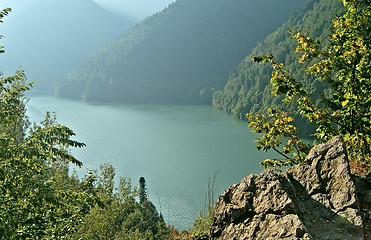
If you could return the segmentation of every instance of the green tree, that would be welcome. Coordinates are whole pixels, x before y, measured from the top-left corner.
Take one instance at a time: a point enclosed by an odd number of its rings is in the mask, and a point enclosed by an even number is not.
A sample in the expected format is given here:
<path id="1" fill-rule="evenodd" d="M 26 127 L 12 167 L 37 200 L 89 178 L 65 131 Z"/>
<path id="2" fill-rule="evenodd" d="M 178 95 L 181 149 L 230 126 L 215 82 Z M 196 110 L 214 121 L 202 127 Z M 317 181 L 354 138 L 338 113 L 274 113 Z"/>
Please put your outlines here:
<path id="1" fill-rule="evenodd" d="M 67 127 L 57 124 L 54 118 L 48 113 L 41 126 L 34 124 L 31 128 L 26 115 L 26 102 L 25 93 L 34 83 L 26 83 L 26 77 L 23 71 L 19 70 L 15 75 L 8 77 L 1 76 L 0 81 L 0 239 L 68 239 L 71 232 L 75 231 L 76 227 L 95 202 L 95 198 L 90 192 L 83 190 L 89 188 L 90 182 L 84 181 L 81 192 L 66 188 L 60 189 L 56 182 L 53 164 L 61 163 L 65 165 L 71 163 L 81 167 L 82 163 L 70 154 L 68 148 L 73 147 L 81 147 L 85 145 L 70 138 L 74 136 L 73 131 Z M 4 9 L 0 15 L 0 20 L 9 13 L 11 9 Z"/>
<path id="2" fill-rule="evenodd" d="M 371 23 L 371 11 L 370 0 L 343 0 L 346 11 L 344 15 L 333 20 L 334 28 L 333 33 L 329 36 L 330 44 L 328 49 L 320 49 L 318 41 L 311 38 L 299 30 L 293 37 L 298 39 L 299 45 L 295 51 L 301 53 L 300 62 L 317 61 L 308 68 L 308 72 L 327 84 L 328 88 L 321 94 L 321 104 L 316 104 L 309 93 L 298 80 L 293 77 L 289 71 L 285 69 L 281 63 L 277 63 L 272 55 L 253 57 L 254 62 L 271 62 L 276 70 L 272 75 L 271 81 L 274 87 L 273 93 L 277 95 L 285 95 L 283 102 L 298 101 L 300 113 L 316 124 L 317 128 L 316 137 L 323 141 L 327 140 L 337 135 L 342 135 L 347 145 L 348 153 L 352 160 L 365 164 L 366 172 L 370 171 L 371 135 L 371 65 L 370 61 L 371 57 L 370 35 Z M 273 143 L 267 142 L 268 146 Z"/>
<path id="3" fill-rule="evenodd" d="M 41 126 L 35 125 L 28 129 L 25 117 L 25 108 L 24 93 L 32 84 L 24 84 L 24 73 L 19 71 L 16 75 L 0 79 L 0 186 L 0 235 L 5 239 L 11 239 L 28 238 L 35 239 L 50 236 L 59 237 L 68 235 L 75 227 L 93 203 L 93 196 L 87 192 L 77 192 L 69 189 L 65 190 L 55 188 L 53 176 L 50 172 L 51 164 L 62 161 L 66 163 L 72 163 L 78 166 L 83 165 L 67 151 L 69 147 L 81 147 L 85 145 L 70 139 L 74 134 L 72 130 L 64 126 L 58 125 Z M 47 115 L 45 122 L 51 122 Z"/>
<path id="4" fill-rule="evenodd" d="M 2 18 L 6 16 L 11 12 L 11 8 L 8 8 L 1 10 L 0 15 L 0 23 L 4 23 L 3 22 Z M 4 53 L 3 46 L 0 46 L 0 53 Z M 4 38 L 2 37 L 4 36 L 0 35 L 0 39 Z"/>
<path id="5" fill-rule="evenodd" d="M 281 167 L 292 166 L 303 161 L 305 157 L 309 152 L 312 145 L 304 142 L 296 135 L 299 131 L 299 129 L 290 123 L 294 121 L 294 118 L 289 116 L 289 114 L 278 109 L 268 108 L 268 115 L 262 114 L 250 113 L 246 114 L 246 117 L 249 122 L 249 126 L 253 128 L 253 132 L 256 132 L 260 134 L 264 133 L 263 137 L 259 138 L 257 141 L 257 149 L 266 152 L 271 149 L 278 153 L 283 158 L 266 159 L 261 163 L 264 167 L 277 169 Z M 279 149 L 282 144 L 282 138 L 287 139 L 283 149 Z"/>
<path id="6" fill-rule="evenodd" d="M 147 202 L 147 195 L 146 182 L 144 177 L 141 177 L 139 180 L 139 195 L 140 203 L 143 204 L 146 200 Z"/>
<path id="7" fill-rule="evenodd" d="M 114 187 L 114 181 L 115 171 L 112 165 L 107 163 L 100 166 L 100 171 L 96 178 L 95 187 L 97 194 L 103 203 L 103 207 L 97 206 L 91 209 L 90 213 L 85 217 L 83 222 L 79 225 L 78 230 L 74 236 L 75 239 L 97 239 L 95 240 L 107 239 L 170 239 L 170 229 L 167 227 L 162 218 L 158 213 L 155 206 L 147 199 L 141 203 L 136 201 L 140 194 L 140 190 L 136 187 L 133 187 L 130 178 L 120 178 L 119 184 L 117 188 Z"/>
<path id="8" fill-rule="evenodd" d="M 81 182 L 74 174 L 70 178 L 68 165 L 73 164 L 81 168 L 82 163 L 70 153 L 70 147 L 82 147 L 86 145 L 72 139 L 74 133 L 71 129 L 57 123 L 55 115 L 47 112 L 45 119 L 39 125 L 35 123 L 31 127 L 26 114 L 26 104 L 28 100 L 24 93 L 32 87 L 33 83 L 26 83 L 26 77 L 23 71 L 19 70 L 14 76 L 0 78 L 0 238 L 5 240 L 14 239 L 166 239 L 170 232 L 154 206 L 150 201 L 145 201 L 141 204 L 134 199 L 139 195 L 136 187 L 132 187 L 130 179 L 121 178 L 117 190 L 114 186 L 115 170 L 110 164 L 101 165 L 101 172 L 98 177 L 94 171 L 90 171 Z M 0 19 L 8 13 L 10 9 L 1 11 Z"/>
<path id="9" fill-rule="evenodd" d="M 95 173 L 96 177 L 94 180 L 94 186 L 93 191 L 97 194 L 103 205 L 93 207 L 88 214 L 84 217 L 84 221 L 78 226 L 77 232 L 73 235 L 74 239 L 115 239 L 116 234 L 121 231 L 122 223 L 130 208 L 135 208 L 134 204 L 135 202 L 134 198 L 136 195 L 136 190 L 133 190 L 131 184 L 130 179 L 124 179 L 120 181 L 120 189 L 125 191 L 121 191 L 115 192 L 114 184 L 115 170 L 112 165 L 107 163 L 100 165 L 100 169 L 99 174 Z"/>

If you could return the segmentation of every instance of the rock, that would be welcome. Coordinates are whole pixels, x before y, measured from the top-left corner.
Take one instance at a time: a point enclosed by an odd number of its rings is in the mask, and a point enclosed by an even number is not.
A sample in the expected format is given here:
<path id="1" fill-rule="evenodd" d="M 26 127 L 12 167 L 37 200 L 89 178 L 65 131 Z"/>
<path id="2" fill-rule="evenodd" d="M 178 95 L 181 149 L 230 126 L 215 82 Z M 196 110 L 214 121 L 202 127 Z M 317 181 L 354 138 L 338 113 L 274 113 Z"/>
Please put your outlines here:
<path id="1" fill-rule="evenodd" d="M 367 216 L 370 212 L 371 198 L 371 177 L 364 179 L 353 177 L 350 172 L 346 151 L 341 137 L 336 137 L 326 143 L 318 145 L 311 150 L 306 159 L 302 164 L 292 167 L 283 172 L 275 172 L 271 170 L 265 170 L 259 174 L 255 174 L 245 177 L 241 182 L 230 187 L 220 196 L 215 205 L 213 225 L 211 231 L 211 239 L 311 239 L 332 240 L 336 239 L 347 240 L 368 239 L 367 231 L 370 227 Z"/>

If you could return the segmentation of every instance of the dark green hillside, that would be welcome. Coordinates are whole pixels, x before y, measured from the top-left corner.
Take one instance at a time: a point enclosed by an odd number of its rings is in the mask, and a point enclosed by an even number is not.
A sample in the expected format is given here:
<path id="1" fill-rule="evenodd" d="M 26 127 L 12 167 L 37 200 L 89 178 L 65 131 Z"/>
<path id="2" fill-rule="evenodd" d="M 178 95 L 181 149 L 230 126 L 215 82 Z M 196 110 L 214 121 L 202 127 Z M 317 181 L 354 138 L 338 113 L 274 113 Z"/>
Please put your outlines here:
<path id="1" fill-rule="evenodd" d="M 321 83 L 317 81 L 310 81 L 310 76 L 306 74 L 305 69 L 307 65 L 302 64 L 298 62 L 298 56 L 293 51 L 297 45 L 297 41 L 291 38 L 291 34 L 287 32 L 290 28 L 294 31 L 300 29 L 308 33 L 314 38 L 321 40 L 322 44 L 328 44 L 327 37 L 330 33 L 331 20 L 338 14 L 340 14 L 343 8 L 341 2 L 336 0 L 312 0 L 308 2 L 299 10 L 284 24 L 276 31 L 267 37 L 263 43 L 259 43 L 253 50 L 251 54 L 242 61 L 235 72 L 230 75 L 228 82 L 222 91 L 215 92 L 213 96 L 213 105 L 227 112 L 231 113 L 238 118 L 243 118 L 247 112 L 259 112 L 270 107 L 277 107 L 284 108 L 294 113 L 296 106 L 282 106 L 281 98 L 272 96 L 272 88 L 269 82 L 272 71 L 271 64 L 258 64 L 252 62 L 251 57 L 255 55 L 263 55 L 271 52 L 276 58 L 278 62 L 283 62 L 286 68 L 294 74 L 296 78 L 301 80 L 306 88 L 311 90 L 313 94 L 318 94 L 318 89 L 321 89 Z"/>
<path id="2" fill-rule="evenodd" d="M 249 54 L 254 46 L 286 21 L 290 14 L 304 4 L 305 0 L 286 0 L 282 1 L 274 0 L 180 0 L 168 6 L 165 10 L 146 19 L 116 41 L 107 46 L 87 59 L 56 88 L 56 95 L 64 97 L 80 98 L 90 101 L 107 101 L 133 103 L 209 103 L 214 89 L 222 89 L 230 73 L 245 56 Z"/>

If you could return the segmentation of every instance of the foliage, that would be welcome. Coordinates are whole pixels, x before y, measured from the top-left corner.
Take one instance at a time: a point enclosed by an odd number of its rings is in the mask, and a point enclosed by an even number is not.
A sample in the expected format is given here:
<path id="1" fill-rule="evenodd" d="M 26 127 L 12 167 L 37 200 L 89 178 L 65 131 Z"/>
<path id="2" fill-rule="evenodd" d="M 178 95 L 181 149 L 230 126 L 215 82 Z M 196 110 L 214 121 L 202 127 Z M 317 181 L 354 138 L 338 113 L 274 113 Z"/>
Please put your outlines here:
<path id="1" fill-rule="evenodd" d="M 32 128 L 28 128 L 28 122 L 25 116 L 25 106 L 26 100 L 23 93 L 33 84 L 25 84 L 26 79 L 23 71 L 18 71 L 16 75 L 0 79 L 0 201 L 0 235 L 5 239 L 21 239 L 56 238 L 67 237 L 76 229 L 76 225 L 81 221 L 83 217 L 96 202 L 96 198 L 88 191 L 75 191 L 71 189 L 56 189 L 54 175 L 49 173 L 55 170 L 52 165 L 58 162 L 72 163 L 78 166 L 83 165 L 68 152 L 68 147 L 81 147 L 85 145 L 70 139 L 74 134 L 71 129 L 54 123 L 47 114 L 44 124 L 40 126 L 35 124 Z M 85 182 L 86 188 L 90 182 Z"/>
<path id="2" fill-rule="evenodd" d="M 69 164 L 81 167 L 82 163 L 69 152 L 71 147 L 82 147 L 86 145 L 72 139 L 74 133 L 71 129 L 57 123 L 55 115 L 47 112 L 45 119 L 39 124 L 34 123 L 31 127 L 26 114 L 26 104 L 28 100 L 25 96 L 25 92 L 29 90 L 33 83 L 28 83 L 24 71 L 20 70 L 14 76 L 0 78 L 0 239 L 8 240 L 15 239 L 112 239 L 114 235 L 119 239 L 166 239 L 170 232 L 155 207 L 150 201 L 146 201 L 142 204 L 137 203 L 135 199 L 138 195 L 138 190 L 132 187 L 130 179 L 120 179 L 119 187 L 115 190 L 113 181 L 115 174 L 113 167 L 107 164 L 101 167 L 101 174 L 97 177 L 94 171 L 90 171 L 83 180 L 79 180 L 76 175 L 69 176 Z M 11 10 L 3 10 L 0 15 L 1 19 Z"/>
<path id="3" fill-rule="evenodd" d="M 26 83 L 26 77 L 23 71 L 19 70 L 15 75 L 7 77 L 0 76 L 0 212 L 0 239 L 52 239 L 67 238 L 95 202 L 96 198 L 86 191 L 77 191 L 67 188 L 61 189 L 56 187 L 57 172 L 62 173 L 62 168 L 57 168 L 58 163 L 66 164 L 71 163 L 81 167 L 82 163 L 69 154 L 68 147 L 81 147 L 85 144 L 70 139 L 74 134 L 72 130 L 64 126 L 58 125 L 48 113 L 41 126 L 35 124 L 31 129 L 26 113 L 26 105 L 25 91 L 29 90 L 33 83 Z M 9 13 L 11 9 L 4 9 L 0 15 L 0 20 Z M 80 186 L 88 188 L 89 182 L 85 182 Z"/>
<path id="4" fill-rule="evenodd" d="M 290 123 L 294 121 L 294 118 L 289 116 L 288 112 L 283 112 L 278 109 L 270 109 L 268 111 L 268 115 L 263 114 L 249 113 L 246 116 L 249 122 L 249 126 L 253 128 L 253 132 L 265 135 L 257 140 L 257 149 L 266 152 L 271 149 L 279 153 L 284 160 L 278 158 L 272 159 L 267 159 L 260 164 L 267 168 L 272 168 L 276 169 L 287 166 L 292 166 L 303 161 L 305 157 L 309 152 L 311 145 L 306 143 L 301 140 L 295 134 L 300 131 Z M 279 139 L 288 139 L 282 150 L 279 149 L 282 143 Z"/>
<path id="5" fill-rule="evenodd" d="M 120 178 L 118 187 L 114 188 L 114 181 L 115 171 L 111 164 L 106 163 L 100 166 L 100 174 L 98 175 L 94 184 L 96 193 L 102 200 L 104 207 L 94 207 L 79 226 L 78 230 L 74 236 L 75 239 L 170 239 L 170 228 L 166 226 L 162 217 L 157 211 L 154 205 L 147 199 L 142 202 L 135 201 L 140 195 L 140 191 L 137 187 L 133 187 L 130 178 Z"/>
<path id="6" fill-rule="evenodd" d="M 321 94 L 321 105 L 316 105 L 309 92 L 303 88 L 303 84 L 290 75 L 289 71 L 283 68 L 283 64 L 277 63 L 271 54 L 259 57 L 254 57 L 254 61 L 261 62 L 270 61 L 276 70 L 272 75 L 271 81 L 274 87 L 273 93 L 277 95 L 284 94 L 284 102 L 297 101 L 300 114 L 316 124 L 317 128 L 316 137 L 325 141 L 337 135 L 342 135 L 347 145 L 347 149 L 351 159 L 366 162 L 369 169 L 371 164 L 370 160 L 371 146 L 371 77 L 370 48 L 371 8 L 369 0 L 343 0 L 347 12 L 342 16 L 334 19 L 334 30 L 330 38 L 330 48 L 322 50 L 319 45 L 320 42 L 311 38 L 305 33 L 299 31 L 292 36 L 298 40 L 299 44 L 296 51 L 301 53 L 300 62 L 307 62 L 313 59 L 319 59 L 308 68 L 308 72 L 328 86 L 327 91 Z"/>
<path id="7" fill-rule="evenodd" d="M 17 75 L 0 79 L 0 217 L 0 239 L 114 239 L 167 239 L 170 235 L 170 231 L 152 203 L 148 200 L 138 203 L 135 198 L 139 196 L 139 191 L 132 187 L 130 179 L 121 178 L 118 189 L 114 187 L 115 168 L 108 164 L 102 165 L 100 175 L 90 172 L 82 182 L 75 176 L 68 176 L 68 164 L 83 165 L 69 153 L 69 147 L 81 147 L 85 144 L 69 139 L 74 135 L 72 130 L 56 123 L 55 116 L 49 113 L 41 124 L 28 127 L 28 122 L 25 116 L 25 101 L 24 92 L 33 84 L 25 85 L 25 74 L 20 70 Z"/>
<path id="8" fill-rule="evenodd" d="M 2 18 L 8 15 L 9 13 L 10 11 L 11 13 L 11 8 L 8 8 L 1 10 L 0 15 L 0 23 L 4 23 L 3 22 Z M 0 53 L 4 53 L 3 46 L 0 46 Z M 4 38 L 2 37 L 4 36 L 0 35 L 0 39 Z"/>
<path id="9" fill-rule="evenodd" d="M 142 176 L 139 180 L 139 199 L 141 204 L 143 204 L 146 200 L 147 202 L 147 192 L 145 178 L 143 177 Z"/>
<path id="10" fill-rule="evenodd" d="M 115 173 L 113 167 L 107 164 L 101 166 L 101 174 L 96 177 L 94 172 L 90 172 L 83 181 L 79 181 L 76 177 L 68 175 L 68 162 L 79 166 L 83 165 L 68 152 L 69 147 L 81 147 L 85 145 L 70 139 L 74 134 L 70 129 L 55 122 L 55 117 L 48 113 L 41 126 L 34 124 L 31 128 L 27 128 L 27 121 L 24 121 L 25 111 L 24 91 L 30 88 L 24 84 L 25 77 L 22 71 L 18 75 L 1 79 L 0 122 L 1 135 L 0 142 L 0 233 L 0 239 L 114 239 L 166 239 L 170 231 L 152 203 L 147 200 L 140 204 L 135 199 L 139 193 L 138 189 L 132 187 L 130 179 L 121 178 L 119 186 L 116 190 L 113 182 Z"/>

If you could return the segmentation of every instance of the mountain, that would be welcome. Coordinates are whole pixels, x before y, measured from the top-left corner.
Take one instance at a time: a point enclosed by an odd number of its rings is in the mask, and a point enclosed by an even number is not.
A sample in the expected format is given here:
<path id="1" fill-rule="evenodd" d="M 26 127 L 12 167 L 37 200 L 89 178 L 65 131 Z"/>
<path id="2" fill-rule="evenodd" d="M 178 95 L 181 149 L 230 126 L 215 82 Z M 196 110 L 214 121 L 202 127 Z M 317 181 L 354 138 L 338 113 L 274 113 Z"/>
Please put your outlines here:
<path id="1" fill-rule="evenodd" d="M 268 36 L 263 42 L 258 44 L 252 51 L 239 65 L 235 71 L 229 77 L 229 79 L 223 90 L 215 92 L 213 96 L 213 105 L 220 109 L 232 114 L 237 118 L 244 118 L 246 113 L 251 112 L 261 112 L 270 107 L 277 107 L 295 113 L 296 109 L 296 105 L 284 105 L 281 101 L 282 97 L 276 97 L 272 95 L 272 86 L 269 81 L 272 73 L 272 68 L 270 64 L 260 64 L 252 62 L 251 57 L 271 53 L 273 54 L 278 62 L 284 63 L 284 65 L 296 78 L 301 80 L 305 88 L 310 89 L 314 97 L 319 98 L 319 91 L 323 90 L 323 84 L 306 73 L 307 64 L 299 63 L 298 59 L 299 55 L 293 51 L 297 48 L 297 40 L 293 39 L 288 31 L 292 28 L 293 32 L 299 29 L 307 33 L 312 37 L 321 41 L 322 46 L 327 46 L 329 43 L 327 37 L 331 32 L 332 19 L 337 15 L 341 15 L 343 8 L 341 1 L 335 0 L 310 0 L 299 10 L 294 14 L 279 28 L 273 33 Z"/>
<path id="2" fill-rule="evenodd" d="M 78 68 L 67 76 L 56 88 L 56 95 L 64 97 L 79 98 L 89 101 L 104 101 L 134 103 L 170 103 L 175 104 L 210 103 L 211 95 L 215 89 L 222 89 L 232 71 L 245 56 L 249 54 L 258 41 L 262 41 L 270 33 L 274 31 L 285 22 L 290 14 L 304 4 L 305 0 L 209 0 L 177 0 L 162 11 L 147 18 L 118 39 L 92 55 L 80 64 Z"/>
<path id="3" fill-rule="evenodd" d="M 1 25 L 1 34 L 5 36 L 1 44 L 4 45 L 6 53 L 0 57 L 0 71 L 8 75 L 14 73 L 20 64 L 25 70 L 29 80 L 36 82 L 36 89 L 40 91 L 52 90 L 57 77 L 72 71 L 74 67 L 88 55 L 102 47 L 116 38 L 134 24 L 128 20 L 106 11 L 92 0 L 35 0 L 32 4 L 27 0 L 19 0 L 4 7 L 12 7 L 13 9 L 9 16 L 4 19 L 4 24 Z"/>

